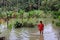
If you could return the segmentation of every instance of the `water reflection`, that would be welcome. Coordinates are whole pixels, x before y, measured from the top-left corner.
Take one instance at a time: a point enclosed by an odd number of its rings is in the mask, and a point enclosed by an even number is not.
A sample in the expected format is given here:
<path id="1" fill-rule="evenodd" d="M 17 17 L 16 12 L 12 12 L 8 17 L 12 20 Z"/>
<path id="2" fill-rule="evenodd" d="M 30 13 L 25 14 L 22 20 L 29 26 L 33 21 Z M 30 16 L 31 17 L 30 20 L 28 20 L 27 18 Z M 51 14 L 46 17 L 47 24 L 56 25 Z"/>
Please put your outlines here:
<path id="1" fill-rule="evenodd" d="M 21 40 L 29 40 L 29 34 L 24 33 L 29 31 L 24 29 L 23 30 L 23 31 L 20 36 Z"/>
<path id="2" fill-rule="evenodd" d="M 7 28 L 4 24 L 0 24 L 0 32 L 4 32 Z"/>
<path id="3" fill-rule="evenodd" d="M 9 37 L 9 40 L 17 40 L 16 33 L 15 35 L 15 31 L 16 30 L 12 29 Z"/>
<path id="4" fill-rule="evenodd" d="M 9 36 L 9 40 L 51 40 L 49 39 L 53 40 L 57 40 L 57 36 L 56 36 L 53 28 L 51 24 L 47 24 L 45 27 L 44 34 L 42 35 L 41 36 L 37 28 L 24 28 L 16 29 L 12 29 L 12 31 L 11 31 Z"/>
<path id="5" fill-rule="evenodd" d="M 44 40 L 44 35 L 42 35 L 44 34 L 40 35 L 40 39 L 38 40 Z"/>
<path id="6" fill-rule="evenodd" d="M 58 30 L 58 28 L 54 29 L 54 27 L 52 26 L 52 23 L 48 22 L 45 24 L 45 27 L 44 27 L 44 34 L 43 35 L 40 35 L 40 33 L 39 30 L 37 29 L 37 27 L 34 28 L 20 28 L 20 29 L 14 29 L 13 27 L 12 30 L 10 32 L 9 29 L 7 30 L 7 32 L 5 31 L 5 28 L 8 29 L 5 27 L 5 25 L 2 24 L 2 25 L 0 25 L 0 27 L 2 27 L 2 28 L 0 28 L 2 32 L 4 32 L 3 34 L 5 35 L 6 38 L 9 38 L 7 40 L 59 40 L 57 39 L 58 38 L 56 34 L 58 31 L 56 31 L 56 29 Z M 4 31 L 5 31 L 5 32 Z M 6 35 L 5 34 L 6 34 Z M 60 37 L 60 36 L 59 37 Z"/>

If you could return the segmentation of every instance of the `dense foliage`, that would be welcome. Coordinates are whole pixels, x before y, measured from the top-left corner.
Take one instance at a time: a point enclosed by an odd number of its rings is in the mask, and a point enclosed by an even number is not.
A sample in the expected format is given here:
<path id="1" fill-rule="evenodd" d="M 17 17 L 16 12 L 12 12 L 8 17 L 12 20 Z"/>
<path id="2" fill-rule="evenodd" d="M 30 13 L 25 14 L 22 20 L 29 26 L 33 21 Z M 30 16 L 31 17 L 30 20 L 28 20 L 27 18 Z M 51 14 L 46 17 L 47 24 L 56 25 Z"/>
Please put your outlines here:
<path id="1" fill-rule="evenodd" d="M 26 11 L 33 9 L 31 10 L 35 9 L 39 9 L 46 10 L 56 11 L 60 9 L 60 0 L 0 0 L 0 8 L 2 8 L 2 10 L 9 10 L 7 11 L 11 10 L 15 10 L 16 11 L 22 9 L 27 9 L 24 11 L 28 10 Z"/>
<path id="2" fill-rule="evenodd" d="M 21 22 L 22 20 L 22 24 L 26 25 L 24 24 L 28 25 L 26 24 L 30 25 L 34 25 L 32 22 L 33 20 L 31 19 L 36 18 L 40 18 L 53 17 L 54 19 L 58 19 L 60 22 L 60 0 L 0 0 L 0 18 L 8 19 L 9 17 L 9 19 L 13 18 L 17 18 L 18 20 L 18 18 L 22 19 Z M 23 20 L 27 19 L 26 20 L 26 21 Z M 13 25 L 8 25 L 11 26 Z M 59 24 L 58 22 L 57 24 Z M 49 16 L 48 17 L 48 15 L 49 15 Z M 7 21 L 7 23 L 8 23 L 8 22 Z M 28 24 L 28 22 L 29 22 L 29 23 Z M 31 20 L 32 20 L 32 21 L 31 21 Z"/>

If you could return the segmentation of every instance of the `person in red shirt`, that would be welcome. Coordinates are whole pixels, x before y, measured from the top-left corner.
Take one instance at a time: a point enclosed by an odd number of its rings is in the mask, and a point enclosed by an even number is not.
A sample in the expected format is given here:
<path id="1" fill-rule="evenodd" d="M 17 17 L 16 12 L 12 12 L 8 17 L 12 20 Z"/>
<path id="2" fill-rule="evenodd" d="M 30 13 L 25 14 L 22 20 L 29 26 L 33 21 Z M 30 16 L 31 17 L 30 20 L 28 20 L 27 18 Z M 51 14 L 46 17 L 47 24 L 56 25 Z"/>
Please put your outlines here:
<path id="1" fill-rule="evenodd" d="M 40 35 L 42 33 L 43 35 L 44 25 L 41 20 L 40 23 L 38 25 L 38 30 L 40 31 Z"/>

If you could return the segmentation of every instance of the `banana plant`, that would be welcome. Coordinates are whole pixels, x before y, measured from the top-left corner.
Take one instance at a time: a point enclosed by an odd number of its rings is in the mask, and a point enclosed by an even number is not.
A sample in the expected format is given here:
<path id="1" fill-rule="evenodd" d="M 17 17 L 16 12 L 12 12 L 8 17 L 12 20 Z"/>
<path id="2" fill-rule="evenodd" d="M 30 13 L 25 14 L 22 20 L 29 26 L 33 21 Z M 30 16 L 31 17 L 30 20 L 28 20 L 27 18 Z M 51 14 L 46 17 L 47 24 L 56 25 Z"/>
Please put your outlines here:
<path id="1" fill-rule="evenodd" d="M 22 24 L 23 22 L 23 18 L 24 10 L 21 10 L 18 12 L 20 16 L 21 19 L 22 17 Z"/>
<path id="2" fill-rule="evenodd" d="M 7 11 L 7 17 L 10 18 L 12 17 L 12 11 Z"/>

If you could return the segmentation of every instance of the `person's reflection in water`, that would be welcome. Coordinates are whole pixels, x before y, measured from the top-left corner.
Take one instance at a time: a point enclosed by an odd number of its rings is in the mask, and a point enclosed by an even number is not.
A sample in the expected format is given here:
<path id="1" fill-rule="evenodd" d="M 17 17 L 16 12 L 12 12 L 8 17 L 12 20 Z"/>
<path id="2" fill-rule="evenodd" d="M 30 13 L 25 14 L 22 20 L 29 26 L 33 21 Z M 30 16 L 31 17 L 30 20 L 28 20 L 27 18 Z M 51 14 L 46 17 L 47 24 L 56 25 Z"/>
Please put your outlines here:
<path id="1" fill-rule="evenodd" d="M 41 36 L 40 34 L 40 39 L 38 40 L 44 40 L 44 38 L 43 33 Z"/>

